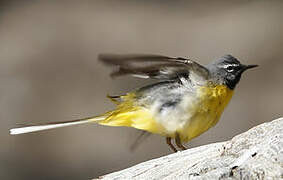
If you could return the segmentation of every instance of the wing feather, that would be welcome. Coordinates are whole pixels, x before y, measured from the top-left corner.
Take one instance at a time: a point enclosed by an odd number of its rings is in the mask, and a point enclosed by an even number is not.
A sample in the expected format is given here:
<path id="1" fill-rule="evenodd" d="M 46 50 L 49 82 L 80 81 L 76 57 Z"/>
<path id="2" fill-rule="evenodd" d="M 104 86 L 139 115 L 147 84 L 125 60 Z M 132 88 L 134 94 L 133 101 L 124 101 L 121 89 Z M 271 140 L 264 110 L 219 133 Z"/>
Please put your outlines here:
<path id="1" fill-rule="evenodd" d="M 99 60 L 105 64 L 110 66 L 114 66 L 118 67 L 118 70 L 111 73 L 111 77 L 114 77 L 126 75 L 130 75 L 141 78 L 164 79 L 174 79 L 180 76 L 187 76 L 191 73 L 194 73 L 203 78 L 207 79 L 209 74 L 206 68 L 197 63 L 196 62 L 186 58 L 182 58 L 178 57 L 178 58 L 171 57 L 158 55 L 146 55 L 130 54 L 126 55 L 112 54 L 100 54 L 98 57 Z"/>

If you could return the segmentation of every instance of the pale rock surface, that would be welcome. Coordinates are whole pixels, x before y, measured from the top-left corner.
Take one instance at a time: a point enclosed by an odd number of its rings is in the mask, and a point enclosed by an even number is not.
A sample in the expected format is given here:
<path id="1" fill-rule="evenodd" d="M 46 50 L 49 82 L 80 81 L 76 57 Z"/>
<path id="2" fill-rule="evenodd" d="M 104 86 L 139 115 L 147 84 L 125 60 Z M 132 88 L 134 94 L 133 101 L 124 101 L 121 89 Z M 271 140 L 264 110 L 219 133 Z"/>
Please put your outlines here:
<path id="1" fill-rule="evenodd" d="M 100 177 L 102 179 L 113 179 L 117 180 L 132 179 L 190 179 L 194 180 L 199 179 L 205 179 L 209 180 L 214 179 L 243 179 L 247 180 L 252 179 L 283 179 L 283 118 L 282 118 L 259 125 L 251 129 L 246 132 L 236 136 L 229 141 L 205 145 L 200 147 L 189 149 L 185 151 L 179 152 L 163 157 L 144 162 L 129 168 Z"/>

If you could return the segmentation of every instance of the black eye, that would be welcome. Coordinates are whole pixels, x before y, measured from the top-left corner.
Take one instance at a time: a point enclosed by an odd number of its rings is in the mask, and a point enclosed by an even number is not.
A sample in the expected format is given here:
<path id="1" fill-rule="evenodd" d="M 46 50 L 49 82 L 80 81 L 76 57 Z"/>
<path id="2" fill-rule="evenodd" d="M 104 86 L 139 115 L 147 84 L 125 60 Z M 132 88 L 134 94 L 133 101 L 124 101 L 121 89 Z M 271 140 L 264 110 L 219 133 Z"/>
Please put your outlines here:
<path id="1" fill-rule="evenodd" d="M 233 66 L 229 66 L 226 68 L 228 72 L 232 72 L 234 69 L 234 67 Z"/>

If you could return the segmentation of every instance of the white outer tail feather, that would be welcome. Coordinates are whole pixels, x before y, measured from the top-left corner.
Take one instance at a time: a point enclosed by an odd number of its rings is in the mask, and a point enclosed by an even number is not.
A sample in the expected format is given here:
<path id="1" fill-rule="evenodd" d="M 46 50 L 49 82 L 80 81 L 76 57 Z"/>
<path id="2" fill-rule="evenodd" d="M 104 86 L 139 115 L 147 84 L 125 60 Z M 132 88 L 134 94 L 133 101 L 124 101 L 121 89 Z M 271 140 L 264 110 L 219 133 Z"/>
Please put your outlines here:
<path id="1" fill-rule="evenodd" d="M 10 129 L 10 134 L 13 135 L 28 133 L 33 132 L 40 131 L 57 128 L 70 126 L 92 122 L 100 121 L 106 119 L 103 117 L 97 117 L 93 118 L 79 120 L 66 122 L 57 123 L 53 124 L 39 125 L 29 126 L 25 127 L 17 128 Z"/>

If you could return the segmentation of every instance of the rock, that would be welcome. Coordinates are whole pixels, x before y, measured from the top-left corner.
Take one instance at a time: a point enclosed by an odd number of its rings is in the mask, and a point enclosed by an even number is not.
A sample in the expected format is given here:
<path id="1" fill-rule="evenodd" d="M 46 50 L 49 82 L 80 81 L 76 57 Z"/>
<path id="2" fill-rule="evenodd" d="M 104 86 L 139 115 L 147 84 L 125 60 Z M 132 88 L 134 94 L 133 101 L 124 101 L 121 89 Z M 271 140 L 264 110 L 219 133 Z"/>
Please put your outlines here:
<path id="1" fill-rule="evenodd" d="M 236 136 L 229 141 L 210 144 L 190 149 L 163 157 L 144 162 L 129 168 L 100 177 L 100 178 L 105 180 L 110 179 L 183 179 L 237 179 L 283 179 L 283 118 L 281 118 L 276 120 L 262 124 L 251 129 L 246 132 Z"/>

